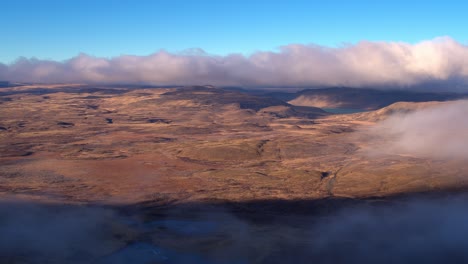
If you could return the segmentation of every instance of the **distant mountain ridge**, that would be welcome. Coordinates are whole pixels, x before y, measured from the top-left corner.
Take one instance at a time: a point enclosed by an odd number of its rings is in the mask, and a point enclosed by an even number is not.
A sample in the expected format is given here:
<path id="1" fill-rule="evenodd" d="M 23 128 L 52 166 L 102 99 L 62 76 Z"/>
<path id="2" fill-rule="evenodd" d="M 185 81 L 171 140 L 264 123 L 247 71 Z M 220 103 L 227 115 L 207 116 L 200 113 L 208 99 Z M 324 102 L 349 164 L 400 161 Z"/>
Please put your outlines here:
<path id="1" fill-rule="evenodd" d="M 439 101 L 444 101 L 462 99 L 468 98 L 468 93 L 438 92 L 426 92 L 402 90 L 383 90 L 363 88 L 333 87 L 329 88 L 307 89 L 295 93 L 275 92 L 267 94 L 278 99 L 284 100 L 293 105 L 300 106 L 311 106 L 323 108 L 342 108 L 355 109 L 376 110 L 390 105 L 397 102 L 416 102 Z"/>

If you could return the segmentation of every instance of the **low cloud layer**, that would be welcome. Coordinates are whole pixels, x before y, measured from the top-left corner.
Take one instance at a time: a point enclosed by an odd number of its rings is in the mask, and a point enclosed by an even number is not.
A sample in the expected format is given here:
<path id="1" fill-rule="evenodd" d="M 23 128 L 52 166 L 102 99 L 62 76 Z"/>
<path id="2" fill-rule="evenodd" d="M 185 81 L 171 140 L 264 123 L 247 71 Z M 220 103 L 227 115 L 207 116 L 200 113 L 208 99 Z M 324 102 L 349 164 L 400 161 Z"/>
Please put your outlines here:
<path id="1" fill-rule="evenodd" d="M 468 255 L 465 249 L 468 244 L 466 237 L 468 231 L 468 227 L 465 223 L 468 218 L 468 212 L 465 205 L 467 201 L 466 195 L 452 195 L 452 196 L 432 198 L 414 198 L 389 205 L 347 208 L 318 223 L 314 227 L 314 235 L 319 238 L 315 243 L 312 253 L 319 263 L 442 263 L 446 262 L 457 263 L 467 263 Z"/>
<path id="2" fill-rule="evenodd" d="M 387 119 L 379 123 L 371 131 L 380 145 L 380 149 L 388 153 L 399 154 L 404 154 L 421 157 L 426 157 L 444 159 L 468 159 L 468 100 L 461 100 L 441 103 L 409 113 L 403 114 L 394 114 Z"/>
<path id="3" fill-rule="evenodd" d="M 293 44 L 281 47 L 278 52 L 257 52 L 248 57 L 238 54 L 232 54 L 225 56 L 215 56 L 209 55 L 200 50 L 188 53 L 173 54 L 163 51 L 146 56 L 133 56 L 127 55 L 111 58 L 101 58 L 83 54 L 62 62 L 21 58 L 9 65 L 0 64 L 0 79 L 16 82 L 51 82 L 114 83 L 170 85 L 189 85 L 198 84 L 256 86 L 309 86 L 322 85 L 327 86 L 380 87 L 392 86 L 405 87 L 435 84 L 447 90 L 468 90 L 468 47 L 448 37 L 444 37 L 413 44 L 398 42 L 370 42 L 364 41 L 354 45 L 346 45 L 336 48 L 313 45 L 305 45 Z"/>
<path id="4" fill-rule="evenodd" d="M 284 214 L 284 208 L 278 207 L 281 211 L 262 216 L 269 221 L 256 221 L 251 218 L 241 218 L 222 208 L 188 210 L 184 212 L 163 214 L 157 217 L 161 211 L 154 211 L 153 221 L 142 221 L 144 214 L 136 217 L 105 208 L 76 206 L 57 206 L 23 203 L 0 203 L 0 255 L 3 263 L 291 263 L 466 263 L 468 259 L 466 248 L 468 244 L 468 212 L 466 208 L 467 195 L 453 195 L 446 196 L 409 198 L 391 201 L 370 203 L 362 201 L 322 214 L 308 215 Z M 275 201 L 271 201 L 266 208 L 275 208 Z M 337 204 L 330 204 L 329 210 Z M 289 209 L 295 204 L 287 204 Z"/>
<path id="5" fill-rule="evenodd" d="M 6 202 L 2 200 L 0 204 L 0 256 L 3 263 L 89 263 L 89 261 L 62 261 L 69 258 L 84 259 L 97 254 L 108 251 L 113 246 L 108 243 L 113 239 L 111 231 L 111 221 L 116 215 L 113 211 L 101 208 L 56 206 L 50 206 L 17 201 Z"/>

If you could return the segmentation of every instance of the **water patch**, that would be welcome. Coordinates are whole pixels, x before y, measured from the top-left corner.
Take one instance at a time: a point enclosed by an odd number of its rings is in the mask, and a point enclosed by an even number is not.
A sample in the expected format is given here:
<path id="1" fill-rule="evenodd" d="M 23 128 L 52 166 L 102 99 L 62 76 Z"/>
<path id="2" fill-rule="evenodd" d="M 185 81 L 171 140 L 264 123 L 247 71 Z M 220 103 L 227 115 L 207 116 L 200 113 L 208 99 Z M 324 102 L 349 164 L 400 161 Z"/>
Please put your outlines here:
<path id="1" fill-rule="evenodd" d="M 342 108 L 322 108 L 322 110 L 323 110 L 330 113 L 337 114 L 350 114 L 363 112 L 367 112 L 368 111 L 364 109 L 360 109 Z"/>

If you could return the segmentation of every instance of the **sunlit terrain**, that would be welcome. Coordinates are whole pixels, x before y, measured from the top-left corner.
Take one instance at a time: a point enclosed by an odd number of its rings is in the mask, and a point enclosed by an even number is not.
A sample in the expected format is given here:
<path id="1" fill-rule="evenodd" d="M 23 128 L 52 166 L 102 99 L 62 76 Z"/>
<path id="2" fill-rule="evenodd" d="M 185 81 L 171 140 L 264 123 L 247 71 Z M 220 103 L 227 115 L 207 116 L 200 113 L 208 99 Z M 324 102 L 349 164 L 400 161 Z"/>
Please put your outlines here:
<path id="1" fill-rule="evenodd" d="M 466 217 L 463 212 L 455 218 L 465 199 L 464 195 L 456 194 L 466 189 L 465 174 L 467 170 L 464 144 L 436 146 L 438 136 L 445 142 L 460 142 L 467 134 L 451 133 L 451 140 L 435 127 L 426 136 L 432 138 L 421 147 L 413 137 L 422 138 L 414 122 L 429 113 L 431 117 L 422 125 L 430 126 L 437 121 L 437 113 L 467 110 L 465 101 L 392 103 L 380 109 L 371 110 L 363 106 L 360 111 L 336 108 L 332 112 L 309 106 L 297 106 L 282 100 L 283 94 L 236 91 L 207 86 L 163 88 L 145 87 L 103 87 L 83 85 L 27 85 L 3 88 L 1 92 L 1 182 L 3 221 L 2 255 L 11 262 L 56 263 L 129 263 L 281 263 L 288 261 L 360 262 L 369 257 L 378 262 L 392 261 L 381 256 L 394 253 L 396 261 L 412 258 L 418 261 L 440 262 L 449 252 L 442 247 L 444 236 L 465 234 L 465 228 L 445 229 L 445 223 L 456 226 Z M 429 230 L 433 231 L 431 244 L 420 245 L 417 241 L 424 238 Z M 407 247 L 432 251 L 427 256 L 408 251 Z M 463 121 L 446 122 L 444 128 L 455 125 L 464 131 Z M 461 254 L 453 260 L 463 260 L 462 245 L 449 248 Z M 417 95 L 410 94 L 408 100 L 421 101 Z M 415 232 L 402 232 L 412 226 Z M 289 95 L 303 97 L 303 92 Z M 455 99 L 463 99 L 466 95 L 460 94 Z M 365 254 L 371 248 L 375 255 Z M 334 254 L 336 246 L 342 254 Z M 432 214 L 443 209 L 444 214 Z"/>
<path id="2" fill-rule="evenodd" d="M 105 0 L 94 1 L 18 0 L 1 2 L 0 55 L 0 264 L 128 264 L 168 264 L 374 263 L 468 263 L 468 36 L 465 24 L 468 1 L 370 1 L 366 0 L 316 1 Z"/>

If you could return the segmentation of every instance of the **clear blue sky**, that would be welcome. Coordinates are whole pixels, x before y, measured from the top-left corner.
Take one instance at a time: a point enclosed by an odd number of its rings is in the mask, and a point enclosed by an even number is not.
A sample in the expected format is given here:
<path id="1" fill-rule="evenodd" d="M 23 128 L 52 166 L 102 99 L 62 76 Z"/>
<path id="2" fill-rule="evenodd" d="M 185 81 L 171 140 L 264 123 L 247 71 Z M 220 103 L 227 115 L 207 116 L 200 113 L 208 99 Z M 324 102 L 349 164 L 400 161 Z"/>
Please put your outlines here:
<path id="1" fill-rule="evenodd" d="M 403 41 L 412 43 L 438 36 L 450 36 L 459 41 L 466 44 L 468 40 L 468 1 L 429 1 L 405 0 L 372 1 L 332 0 L 287 1 L 273 0 L 268 1 L 218 0 L 209 1 L 197 0 L 139 0 L 2 0 L 0 20 L 0 62 L 10 63 L 20 56 L 59 60 L 67 59 L 82 52 L 101 57 L 111 57 L 123 54 L 146 55 L 162 49 L 172 52 L 178 52 L 192 48 L 201 48 L 209 53 L 222 55 L 230 53 L 241 53 L 248 54 L 258 50 L 274 50 L 280 46 L 292 43 L 313 43 L 322 45 L 333 46 L 365 40 Z"/>

